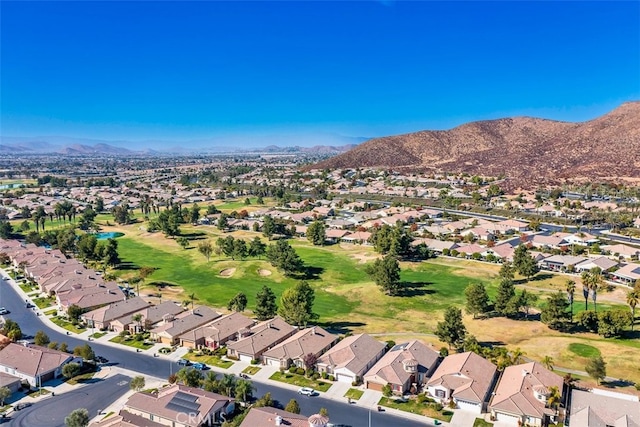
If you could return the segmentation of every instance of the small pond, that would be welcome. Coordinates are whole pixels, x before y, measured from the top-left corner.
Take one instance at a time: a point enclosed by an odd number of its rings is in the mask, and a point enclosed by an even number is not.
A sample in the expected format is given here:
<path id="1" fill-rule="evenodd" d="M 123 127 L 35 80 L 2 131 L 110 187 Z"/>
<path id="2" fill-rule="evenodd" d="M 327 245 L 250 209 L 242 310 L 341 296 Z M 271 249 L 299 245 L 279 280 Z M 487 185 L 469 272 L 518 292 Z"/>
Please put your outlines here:
<path id="1" fill-rule="evenodd" d="M 96 238 L 99 240 L 104 240 L 114 238 L 112 239 L 118 238 L 124 236 L 124 233 L 118 232 L 101 232 L 96 234 Z"/>

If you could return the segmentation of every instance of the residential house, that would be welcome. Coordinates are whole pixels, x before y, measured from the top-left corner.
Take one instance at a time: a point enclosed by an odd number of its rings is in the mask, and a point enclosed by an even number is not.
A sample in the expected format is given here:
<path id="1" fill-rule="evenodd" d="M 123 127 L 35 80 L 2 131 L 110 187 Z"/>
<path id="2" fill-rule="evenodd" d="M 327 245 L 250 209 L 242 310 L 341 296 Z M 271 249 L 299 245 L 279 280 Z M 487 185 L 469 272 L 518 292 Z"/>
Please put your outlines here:
<path id="1" fill-rule="evenodd" d="M 161 389 L 153 393 L 141 392 L 134 393 L 127 401 L 124 406 L 124 411 L 165 426 L 198 427 L 217 425 L 224 421 L 224 417 L 232 413 L 235 407 L 235 402 L 229 397 L 206 391 L 200 388 L 188 387 L 181 384 L 174 384 Z"/>
<path id="2" fill-rule="evenodd" d="M 336 342 L 338 337 L 317 326 L 313 326 L 305 329 L 300 330 L 286 340 L 267 351 L 262 355 L 263 363 L 267 365 L 286 369 L 293 365 L 300 368 L 305 368 L 305 364 L 304 357 L 311 353 L 316 359 Z"/>
<path id="3" fill-rule="evenodd" d="M 563 378 L 536 362 L 527 363 L 511 366 L 504 369 L 499 382 L 489 406 L 492 415 L 497 420 L 514 426 L 527 425 L 538 427 L 546 426 L 552 417 L 556 415 L 556 410 L 548 405 L 552 387 L 557 388 L 562 403 L 563 383 Z"/>
<path id="4" fill-rule="evenodd" d="M 381 391 L 385 385 L 389 385 L 394 393 L 403 394 L 408 391 L 418 391 L 435 369 L 440 360 L 439 353 L 417 340 L 396 345 L 383 356 L 364 376 L 365 388 Z"/>
<path id="5" fill-rule="evenodd" d="M 331 243 L 335 243 L 339 242 L 342 238 L 350 234 L 351 233 L 347 230 L 339 229 L 327 229 L 325 232 L 325 239 L 326 241 Z"/>
<path id="6" fill-rule="evenodd" d="M 479 227 L 474 227 L 470 229 L 465 230 L 460 233 L 463 236 L 471 235 L 475 238 L 480 240 L 491 241 L 495 239 L 495 234 L 485 228 L 478 226 Z"/>
<path id="7" fill-rule="evenodd" d="M 599 243 L 599 239 L 595 236 L 588 233 L 581 232 L 566 236 L 564 239 L 569 245 L 574 244 L 582 246 L 590 246 L 594 244 Z"/>
<path id="8" fill-rule="evenodd" d="M 21 378 L 13 375 L 11 375 L 5 372 L 0 371 L 0 388 L 7 387 L 12 393 L 16 393 L 21 387 Z"/>
<path id="9" fill-rule="evenodd" d="M 171 316 L 167 317 L 162 323 L 151 330 L 151 339 L 155 341 L 170 345 L 178 344 L 180 336 L 190 331 L 206 324 L 221 316 L 221 314 L 205 306 L 201 306 L 193 310 L 181 313 L 175 317 Z"/>
<path id="10" fill-rule="evenodd" d="M 361 380 L 364 375 L 384 354 L 386 350 L 386 344 L 376 340 L 368 334 L 357 334 L 343 339 L 319 358 L 316 364 L 318 371 L 322 373 L 325 372 L 334 376 L 337 381 L 352 383 Z"/>
<path id="11" fill-rule="evenodd" d="M 69 363 L 75 363 L 82 364 L 82 358 L 68 353 L 39 346 L 10 343 L 0 351 L 0 371 L 20 378 L 28 383 L 32 386 L 37 387 L 48 381 L 52 380 L 61 376 L 63 366 Z"/>
<path id="12" fill-rule="evenodd" d="M 458 408 L 476 413 L 484 412 L 490 396 L 496 378 L 497 368 L 492 363 L 473 352 L 466 352 L 447 356 L 436 370 L 427 384 L 429 394 L 443 403 L 447 403 L 452 399 Z"/>
<path id="13" fill-rule="evenodd" d="M 640 280 L 640 265 L 638 264 L 629 263 L 623 265 L 617 270 L 609 274 L 613 280 L 626 284 L 633 286 L 636 280 Z"/>
<path id="14" fill-rule="evenodd" d="M 587 258 L 581 256 L 561 255 L 554 255 L 543 259 L 538 263 L 542 269 L 553 271 L 575 271 L 575 266 L 578 264 L 588 260 Z"/>
<path id="15" fill-rule="evenodd" d="M 346 235 L 342 237 L 341 241 L 347 243 L 362 244 L 367 244 L 372 234 L 372 233 L 368 232 L 358 231 L 359 232 L 354 232 Z"/>
<path id="16" fill-rule="evenodd" d="M 218 348 L 234 337 L 240 331 L 251 327 L 256 323 L 255 320 L 249 318 L 237 312 L 220 317 L 212 322 L 188 332 L 180 336 L 180 345 L 189 348 L 198 348 L 205 347 L 213 349 Z"/>
<path id="17" fill-rule="evenodd" d="M 281 317 L 277 316 L 274 318 L 260 323 L 254 326 L 249 329 L 245 329 L 238 332 L 238 339 L 235 341 L 229 341 L 227 345 L 227 356 L 248 362 L 260 359 L 263 353 L 296 333 L 296 328 L 288 324 Z"/>
<path id="18" fill-rule="evenodd" d="M 601 271 L 606 272 L 618 266 L 619 264 L 618 262 L 609 258 L 603 256 L 596 258 L 590 258 L 586 260 L 575 265 L 575 271 L 578 273 L 591 270 L 591 269 L 596 267 L 601 269 Z"/>
<path id="19" fill-rule="evenodd" d="M 125 316 L 139 311 L 152 305 L 138 296 L 130 299 L 110 304 L 88 312 L 83 314 L 81 317 L 87 324 L 89 328 L 110 329 L 111 322 Z"/>
<path id="20" fill-rule="evenodd" d="M 96 281 L 98 282 L 76 283 L 70 288 L 56 293 L 56 301 L 59 311 L 66 311 L 71 305 L 75 305 L 84 310 L 90 310 L 105 305 L 125 300 L 126 298 L 124 294 L 116 282 L 106 282 Z"/>
<path id="21" fill-rule="evenodd" d="M 605 245 L 601 246 L 601 249 L 605 250 L 617 257 L 620 257 L 629 260 L 638 260 L 640 256 L 640 249 L 630 246 L 622 244 L 616 244 L 614 245 Z"/>
<path id="22" fill-rule="evenodd" d="M 252 407 L 249 411 L 239 427 L 269 427 L 278 426 L 301 427 L 327 427 L 329 424 L 329 418 L 326 416 L 315 414 L 308 417 L 298 414 L 296 414 L 272 407 Z"/>
<path id="23" fill-rule="evenodd" d="M 545 249 L 559 249 L 563 246 L 567 246 L 567 242 L 564 239 L 564 237 L 558 236 L 548 236 L 539 234 L 535 234 L 528 237 L 528 241 L 531 246 L 536 248 Z"/>
<path id="24" fill-rule="evenodd" d="M 598 389 L 594 389 L 590 392 L 576 389 L 573 389 L 571 396 L 570 415 L 568 420 L 570 426 L 603 427 L 640 427 L 640 404 L 637 396 L 627 395 Z"/>
<path id="25" fill-rule="evenodd" d="M 119 333 L 125 330 L 131 330 L 131 326 L 137 327 L 141 327 L 146 330 L 152 329 L 157 324 L 164 321 L 168 321 L 186 310 L 181 305 L 171 301 L 167 301 L 156 305 L 149 306 L 139 311 L 121 317 L 110 322 L 110 329 Z M 139 313 L 142 317 L 140 326 L 134 321 L 133 316 Z"/>
<path id="26" fill-rule="evenodd" d="M 424 244 L 435 252 L 441 254 L 445 249 L 450 250 L 456 249 L 460 246 L 454 242 L 434 239 L 424 238 L 416 238 L 411 242 L 410 246 L 416 246 L 422 244 Z"/>

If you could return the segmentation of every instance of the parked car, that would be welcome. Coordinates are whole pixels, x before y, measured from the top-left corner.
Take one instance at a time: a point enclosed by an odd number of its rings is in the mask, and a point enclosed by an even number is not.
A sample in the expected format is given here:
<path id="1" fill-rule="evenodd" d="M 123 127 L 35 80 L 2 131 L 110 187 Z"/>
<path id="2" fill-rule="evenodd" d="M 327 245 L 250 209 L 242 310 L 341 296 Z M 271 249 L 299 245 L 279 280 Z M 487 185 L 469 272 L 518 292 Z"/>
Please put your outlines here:
<path id="1" fill-rule="evenodd" d="M 0 315 L 10 314 L 9 313 L 9 311 L 4 307 L 0 307 Z"/>
<path id="2" fill-rule="evenodd" d="M 14 406 L 14 410 L 18 411 L 29 407 L 33 404 L 29 402 L 22 402 L 24 403 L 19 403 Z"/>
<path id="3" fill-rule="evenodd" d="M 96 362 L 104 364 L 109 362 L 108 359 L 105 358 L 101 356 L 95 356 L 95 360 Z"/>
<path id="4" fill-rule="evenodd" d="M 315 390 L 311 388 L 307 387 L 303 387 L 298 390 L 299 395 L 300 394 L 303 395 L 312 396 L 316 394 Z"/>
<path id="5" fill-rule="evenodd" d="M 192 365 L 194 369 L 200 370 L 204 370 L 208 367 L 205 364 L 197 362 Z"/>
<path id="6" fill-rule="evenodd" d="M 177 363 L 181 366 L 187 366 L 191 365 L 191 362 L 189 360 L 185 359 L 179 359 Z"/>

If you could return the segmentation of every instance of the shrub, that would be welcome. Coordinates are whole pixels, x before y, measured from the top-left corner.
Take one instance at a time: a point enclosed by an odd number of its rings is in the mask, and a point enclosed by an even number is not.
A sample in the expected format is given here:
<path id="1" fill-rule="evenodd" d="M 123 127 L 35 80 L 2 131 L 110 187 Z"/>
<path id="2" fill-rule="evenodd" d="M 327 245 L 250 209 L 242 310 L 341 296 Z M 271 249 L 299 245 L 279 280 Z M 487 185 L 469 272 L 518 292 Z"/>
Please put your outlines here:
<path id="1" fill-rule="evenodd" d="M 257 359 L 252 359 L 251 362 L 251 364 L 256 365 L 260 363 L 261 362 Z"/>
<path id="2" fill-rule="evenodd" d="M 292 365 L 289 369 L 289 371 L 292 375 L 293 374 L 297 373 L 297 367 L 293 366 Z"/>
<path id="3" fill-rule="evenodd" d="M 322 374 L 321 374 L 323 379 L 326 379 L 324 380 L 328 379 L 329 375 L 328 376 L 327 372 L 322 372 Z"/>
<path id="4" fill-rule="evenodd" d="M 318 380 L 320 378 L 320 374 L 316 372 L 314 372 L 311 377 L 314 380 Z"/>
<path id="5" fill-rule="evenodd" d="M 137 334 L 134 336 L 134 340 L 138 342 L 140 342 L 144 340 L 144 338 L 141 334 Z M 189 351 L 190 353 L 192 349 L 189 349 Z"/>
<path id="6" fill-rule="evenodd" d="M 190 354 L 193 353 L 193 349 L 191 348 L 189 348 L 187 352 L 188 353 Z"/>
<path id="7" fill-rule="evenodd" d="M 335 381 L 335 379 L 334 375 L 329 375 L 328 378 L 330 381 Z"/>
<path id="8" fill-rule="evenodd" d="M 307 377 L 311 377 L 314 373 L 314 372 L 313 368 L 309 368 L 305 370 L 305 374 Z"/>
<path id="9" fill-rule="evenodd" d="M 119 333 L 120 338 L 121 337 L 124 337 L 130 334 L 129 331 L 125 330 L 124 330 Z"/>
<path id="10" fill-rule="evenodd" d="M 299 375 L 304 375 L 305 373 L 305 372 L 304 368 L 296 368 L 296 372 L 295 373 Z"/>

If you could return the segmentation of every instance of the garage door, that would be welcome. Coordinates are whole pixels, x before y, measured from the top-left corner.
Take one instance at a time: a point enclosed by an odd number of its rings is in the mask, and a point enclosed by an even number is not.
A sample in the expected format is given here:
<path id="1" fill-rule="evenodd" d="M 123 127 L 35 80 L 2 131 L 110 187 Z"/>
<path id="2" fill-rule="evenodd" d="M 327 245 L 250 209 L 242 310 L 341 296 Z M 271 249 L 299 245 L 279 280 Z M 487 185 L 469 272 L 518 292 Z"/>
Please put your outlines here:
<path id="1" fill-rule="evenodd" d="M 350 376 L 342 374 L 337 374 L 337 376 L 336 378 L 338 382 L 342 382 L 351 383 L 353 382 L 353 378 Z"/>
<path id="2" fill-rule="evenodd" d="M 372 390 L 381 391 L 382 391 L 383 385 L 381 384 L 376 383 L 372 382 L 368 382 L 367 384 L 367 388 Z"/>
<path id="3" fill-rule="evenodd" d="M 277 367 L 278 368 L 280 367 L 280 363 L 279 360 L 274 360 L 276 359 L 267 358 L 266 361 L 267 366 Z"/>
<path id="4" fill-rule="evenodd" d="M 252 357 L 250 356 L 244 355 L 240 355 L 239 358 L 240 361 L 246 362 L 250 363 L 252 361 Z"/>
<path id="5" fill-rule="evenodd" d="M 496 417 L 498 421 L 510 423 L 508 424 L 516 426 L 518 425 L 518 421 L 521 418 L 513 415 L 496 412 Z"/>
<path id="6" fill-rule="evenodd" d="M 481 413 L 480 409 L 481 409 L 479 405 L 474 403 L 457 400 L 456 402 L 459 408 L 463 410 L 472 412 L 477 413 Z"/>

